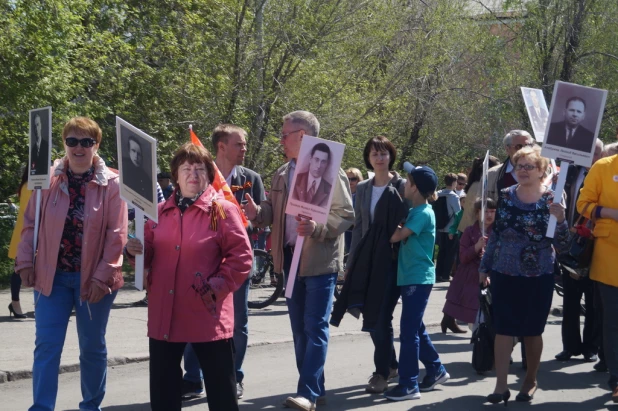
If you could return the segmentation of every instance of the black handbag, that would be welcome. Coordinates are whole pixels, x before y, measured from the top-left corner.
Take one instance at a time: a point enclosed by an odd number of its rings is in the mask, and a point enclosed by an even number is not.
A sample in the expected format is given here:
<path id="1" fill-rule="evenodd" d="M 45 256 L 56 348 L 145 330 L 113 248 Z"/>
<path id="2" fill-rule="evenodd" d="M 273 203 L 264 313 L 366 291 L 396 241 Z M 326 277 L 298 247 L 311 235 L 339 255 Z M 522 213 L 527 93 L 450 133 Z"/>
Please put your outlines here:
<path id="1" fill-rule="evenodd" d="M 473 345 L 472 362 L 472 366 L 478 374 L 482 374 L 493 369 L 494 363 L 494 345 L 495 333 L 491 326 L 491 310 L 489 300 L 491 298 L 488 290 L 486 295 L 481 294 L 480 299 L 480 304 L 478 318 L 478 327 L 474 331 L 471 340 Z M 481 323 L 481 313 L 484 317 Z"/>
<path id="2" fill-rule="evenodd" d="M 591 203 L 587 203 L 582 213 L 575 224 L 570 230 L 570 236 L 568 248 L 558 255 L 558 261 L 569 274 L 572 278 L 579 279 L 583 277 L 587 277 L 594 249 L 594 239 L 593 232 L 596 221 L 594 214 L 595 210 L 593 209 L 591 214 L 592 218 L 589 220 L 583 216 Z"/>

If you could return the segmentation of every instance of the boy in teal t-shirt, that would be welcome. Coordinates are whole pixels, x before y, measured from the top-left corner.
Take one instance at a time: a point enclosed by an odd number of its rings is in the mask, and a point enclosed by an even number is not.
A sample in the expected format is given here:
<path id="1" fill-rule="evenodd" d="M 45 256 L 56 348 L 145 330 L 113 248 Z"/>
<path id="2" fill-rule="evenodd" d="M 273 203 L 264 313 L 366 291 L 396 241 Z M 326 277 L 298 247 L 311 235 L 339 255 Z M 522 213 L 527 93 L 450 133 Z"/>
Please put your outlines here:
<path id="1" fill-rule="evenodd" d="M 434 171 L 426 166 L 415 167 L 406 161 L 404 168 L 408 175 L 405 190 L 405 197 L 413 203 L 404 226 L 397 229 L 391 238 L 392 243 L 401 242 L 398 258 L 398 284 L 401 288 L 402 308 L 400 331 L 400 339 L 399 384 L 384 394 L 387 399 L 398 401 L 410 399 L 417 399 L 421 397 L 420 392 L 432 391 L 436 385 L 446 382 L 450 377 L 440 359 L 423 324 L 423 317 L 435 279 L 435 267 L 432 259 L 435 240 L 435 215 L 427 199 L 434 198 L 438 180 Z M 418 382 L 419 372 L 419 359 L 427 370 L 422 382 Z"/>

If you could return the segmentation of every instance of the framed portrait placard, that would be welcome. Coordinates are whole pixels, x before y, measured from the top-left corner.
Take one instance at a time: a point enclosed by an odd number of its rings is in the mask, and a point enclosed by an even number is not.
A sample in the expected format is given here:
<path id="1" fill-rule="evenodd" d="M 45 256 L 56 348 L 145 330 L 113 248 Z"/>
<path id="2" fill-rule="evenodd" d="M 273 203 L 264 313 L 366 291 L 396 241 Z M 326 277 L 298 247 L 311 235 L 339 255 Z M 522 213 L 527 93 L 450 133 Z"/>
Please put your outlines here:
<path id="1" fill-rule="evenodd" d="M 557 81 L 554 88 L 550 112 L 550 121 L 547 127 L 541 154 L 545 157 L 557 160 L 565 160 L 584 167 L 591 167 L 595 148 L 595 141 L 599 133 L 602 118 L 607 96 L 607 90 L 598 89 L 575 84 Z"/>
<path id="2" fill-rule="evenodd" d="M 549 113 L 545 99 L 542 90 L 540 89 L 521 87 L 521 91 L 535 138 L 539 142 L 543 142 L 549 117 Z"/>
<path id="3" fill-rule="evenodd" d="M 326 224 L 328 218 L 333 194 L 333 186 L 337 183 L 339 171 L 345 148 L 343 144 L 306 135 L 303 138 L 290 191 L 286 208 L 286 214 L 307 217 L 318 223 Z"/>
<path id="4" fill-rule="evenodd" d="M 116 124 L 119 170 L 121 185 L 120 195 L 129 204 L 140 210 L 149 218 L 158 223 L 156 183 L 156 140 L 141 130 L 120 118 L 116 116 Z"/>
<path id="5" fill-rule="evenodd" d="M 29 111 L 29 149 L 28 172 L 28 190 L 43 189 L 48 189 L 50 184 L 50 175 L 52 136 L 52 107 L 36 108 Z"/>

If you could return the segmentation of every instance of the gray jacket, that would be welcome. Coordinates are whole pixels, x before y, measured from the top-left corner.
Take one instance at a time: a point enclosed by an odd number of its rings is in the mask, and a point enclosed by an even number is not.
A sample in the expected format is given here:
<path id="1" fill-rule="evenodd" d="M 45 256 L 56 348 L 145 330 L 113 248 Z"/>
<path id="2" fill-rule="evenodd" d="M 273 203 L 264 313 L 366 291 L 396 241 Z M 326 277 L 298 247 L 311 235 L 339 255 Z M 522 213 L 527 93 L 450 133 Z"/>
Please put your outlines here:
<path id="1" fill-rule="evenodd" d="M 354 209 L 355 217 L 355 221 L 352 233 L 352 239 L 347 261 L 352 261 L 354 251 L 359 242 L 366 234 L 369 229 L 371 222 L 371 217 L 370 212 L 372 192 L 374 184 L 374 179 L 372 178 L 358 183 L 356 190 L 356 195 Z M 398 173 L 393 172 L 394 176 L 391 180 L 389 184 L 395 187 L 398 191 L 402 198 L 404 198 L 405 186 L 406 180 L 401 177 Z"/>
<path id="2" fill-rule="evenodd" d="M 454 221 L 455 214 L 457 214 L 461 209 L 459 197 L 454 190 L 446 189 L 438 191 L 438 197 L 446 197 L 447 206 L 449 217 L 449 222 L 443 229 L 437 230 L 440 232 L 444 232 L 448 233 Z"/>

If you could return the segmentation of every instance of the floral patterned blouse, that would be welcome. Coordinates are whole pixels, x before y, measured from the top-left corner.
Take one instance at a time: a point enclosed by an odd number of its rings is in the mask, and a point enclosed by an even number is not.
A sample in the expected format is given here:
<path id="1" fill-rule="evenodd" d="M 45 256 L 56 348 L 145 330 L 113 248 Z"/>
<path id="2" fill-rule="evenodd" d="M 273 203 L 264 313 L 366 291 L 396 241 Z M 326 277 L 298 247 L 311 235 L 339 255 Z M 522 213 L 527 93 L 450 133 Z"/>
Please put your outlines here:
<path id="1" fill-rule="evenodd" d="M 68 186 L 70 201 L 69 209 L 66 218 L 61 240 L 57 264 L 57 269 L 61 271 L 72 272 L 77 272 L 81 271 L 81 254 L 83 234 L 84 212 L 86 185 L 94 178 L 94 168 L 92 168 L 82 175 L 75 175 L 67 168 Z"/>
<path id="2" fill-rule="evenodd" d="M 566 220 L 556 226 L 555 234 L 553 239 L 545 236 L 549 220 L 549 205 L 553 203 L 554 197 L 553 191 L 548 188 L 538 202 L 530 204 L 520 201 L 516 193 L 517 184 L 501 190 L 498 205 L 494 227 L 489 239 L 479 270 L 482 274 L 494 271 L 507 275 L 532 277 L 553 274 L 555 258 L 554 246 L 560 251 L 568 245 L 569 230 Z"/>

